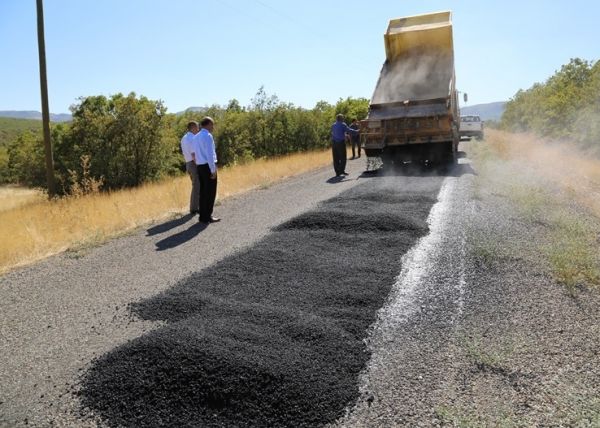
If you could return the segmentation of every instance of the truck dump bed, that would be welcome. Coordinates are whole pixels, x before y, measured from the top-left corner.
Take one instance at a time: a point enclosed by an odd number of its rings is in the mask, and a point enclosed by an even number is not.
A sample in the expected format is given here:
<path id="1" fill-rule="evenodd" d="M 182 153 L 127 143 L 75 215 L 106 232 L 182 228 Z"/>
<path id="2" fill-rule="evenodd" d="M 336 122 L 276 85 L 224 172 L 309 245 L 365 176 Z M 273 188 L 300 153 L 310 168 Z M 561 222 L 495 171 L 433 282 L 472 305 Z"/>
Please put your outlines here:
<path id="1" fill-rule="evenodd" d="M 391 20 L 385 35 L 386 62 L 384 64 L 371 101 L 372 116 L 378 116 L 378 109 L 382 104 L 417 103 L 421 101 L 446 100 L 452 90 L 452 84 L 454 73 L 453 37 L 452 33 L 451 12 L 440 12 L 430 14 Z"/>
<path id="2" fill-rule="evenodd" d="M 451 12 L 434 13 L 391 20 L 384 36 L 386 57 L 372 97 L 367 118 L 361 122 L 361 142 L 368 157 L 380 157 L 384 165 L 402 165 L 406 162 L 420 162 L 439 164 L 456 164 L 459 133 L 458 93 L 455 86 L 453 43 Z"/>

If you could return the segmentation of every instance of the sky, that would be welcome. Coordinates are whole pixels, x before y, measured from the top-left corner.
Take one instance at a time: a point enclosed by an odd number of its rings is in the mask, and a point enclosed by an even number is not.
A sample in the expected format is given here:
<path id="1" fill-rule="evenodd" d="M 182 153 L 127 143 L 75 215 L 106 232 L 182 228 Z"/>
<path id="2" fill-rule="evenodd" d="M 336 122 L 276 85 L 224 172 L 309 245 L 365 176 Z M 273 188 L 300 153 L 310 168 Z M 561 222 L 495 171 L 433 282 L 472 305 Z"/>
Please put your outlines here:
<path id="1" fill-rule="evenodd" d="M 225 103 L 236 97 L 245 106 L 261 86 L 284 101 L 309 108 L 321 99 L 333 103 L 348 96 L 370 98 L 385 57 L 383 38 L 389 19 L 442 10 L 452 10 L 457 82 L 458 89 L 469 94 L 468 105 L 507 100 L 518 90 L 544 80 L 572 57 L 599 60 L 600 2 L 573 0 L 538 1 L 532 0 L 475 1 L 383 0 L 360 1 L 316 0 L 288 1 L 252 0 L 44 0 L 44 8 L 50 111 L 63 114 L 81 96 L 135 92 L 151 99 L 161 99 L 172 113 L 191 107 Z M 40 110 L 35 0 L 0 0 L 0 110 Z"/>

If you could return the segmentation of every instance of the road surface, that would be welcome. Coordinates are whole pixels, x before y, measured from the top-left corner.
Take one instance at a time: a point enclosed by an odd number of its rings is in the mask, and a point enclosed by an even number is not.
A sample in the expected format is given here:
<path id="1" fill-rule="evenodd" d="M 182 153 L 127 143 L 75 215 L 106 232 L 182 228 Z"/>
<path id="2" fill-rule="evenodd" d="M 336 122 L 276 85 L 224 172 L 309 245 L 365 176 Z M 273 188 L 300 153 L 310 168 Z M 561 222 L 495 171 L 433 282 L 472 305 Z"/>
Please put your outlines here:
<path id="1" fill-rule="evenodd" d="M 188 216 L 157 225 L 84 252 L 66 253 L 10 273 L 0 279 L 1 342 L 0 347 L 0 425 L 119 426 L 432 426 L 464 420 L 480 422 L 478 411 L 500 422 L 517 415 L 527 421 L 543 421 L 552 400 L 538 399 L 546 392 L 535 390 L 534 378 L 544 385 L 563 384 L 559 377 L 551 378 L 552 369 L 529 363 L 517 368 L 477 348 L 492 335 L 496 345 L 541 323 L 526 314 L 544 314 L 559 306 L 562 316 L 545 317 L 544 333 L 553 332 L 569 317 L 579 317 L 594 326 L 588 310 L 556 292 L 541 273 L 515 261 L 490 269 L 478 263 L 469 249 L 469 236 L 474 226 L 490 227 L 490 221 L 504 222 L 509 216 L 489 215 L 490 209 L 471 197 L 475 172 L 466 158 L 458 167 L 446 173 L 428 171 L 363 174 L 364 162 L 360 160 L 349 163 L 349 178 L 332 180 L 329 168 L 224 201 L 215 211 L 224 221 L 203 228 Z M 597 365 L 593 347 L 585 350 L 590 367 L 576 369 L 594 393 Z M 486 388 L 511 399 L 505 413 L 493 414 L 497 407 L 493 392 L 479 393 Z M 547 286 L 524 291 L 503 278 L 529 278 L 522 283 Z M 553 333 L 536 342 L 550 354 Z M 476 410 L 464 408 L 471 398 L 478 403 Z M 560 366 L 567 355 L 554 358 L 553 366 Z M 585 338 L 570 347 L 579 349 Z"/>

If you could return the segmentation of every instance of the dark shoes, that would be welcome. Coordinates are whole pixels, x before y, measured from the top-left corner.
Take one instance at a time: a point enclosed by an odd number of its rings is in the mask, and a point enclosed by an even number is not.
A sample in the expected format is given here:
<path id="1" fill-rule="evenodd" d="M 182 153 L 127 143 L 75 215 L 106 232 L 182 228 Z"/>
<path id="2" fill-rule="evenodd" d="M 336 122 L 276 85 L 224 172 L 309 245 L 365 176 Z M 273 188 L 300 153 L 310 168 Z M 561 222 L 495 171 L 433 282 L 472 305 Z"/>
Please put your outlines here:
<path id="1" fill-rule="evenodd" d="M 221 221 L 221 219 L 216 217 L 211 216 L 209 220 L 200 219 L 199 222 L 202 223 L 207 224 L 219 222 Z"/>
<path id="2" fill-rule="evenodd" d="M 199 210 L 190 210 L 190 215 L 194 215 L 199 214 Z"/>
<path id="3" fill-rule="evenodd" d="M 340 175 L 346 176 L 350 175 L 350 174 L 344 171 L 344 173 L 343 171 Z"/>

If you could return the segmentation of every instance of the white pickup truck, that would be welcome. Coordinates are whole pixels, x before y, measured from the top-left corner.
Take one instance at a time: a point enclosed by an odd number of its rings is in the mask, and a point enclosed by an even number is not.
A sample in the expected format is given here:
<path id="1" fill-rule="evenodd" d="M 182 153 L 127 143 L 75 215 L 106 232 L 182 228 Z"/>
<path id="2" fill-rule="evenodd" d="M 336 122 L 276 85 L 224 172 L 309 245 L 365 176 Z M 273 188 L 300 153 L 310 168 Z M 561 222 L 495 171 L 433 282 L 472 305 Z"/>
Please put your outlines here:
<path id="1" fill-rule="evenodd" d="M 461 117 L 459 131 L 460 138 L 467 137 L 474 137 L 479 140 L 484 138 L 484 124 L 479 115 L 466 115 Z"/>

